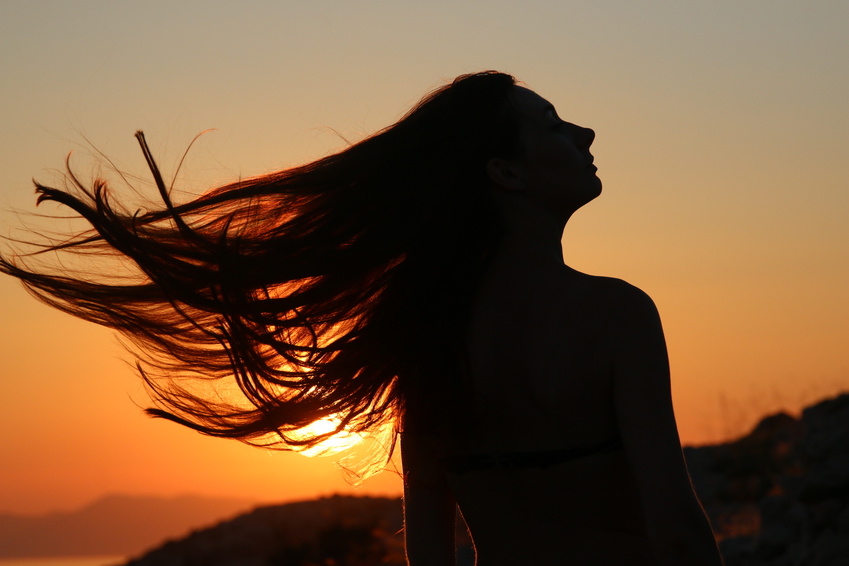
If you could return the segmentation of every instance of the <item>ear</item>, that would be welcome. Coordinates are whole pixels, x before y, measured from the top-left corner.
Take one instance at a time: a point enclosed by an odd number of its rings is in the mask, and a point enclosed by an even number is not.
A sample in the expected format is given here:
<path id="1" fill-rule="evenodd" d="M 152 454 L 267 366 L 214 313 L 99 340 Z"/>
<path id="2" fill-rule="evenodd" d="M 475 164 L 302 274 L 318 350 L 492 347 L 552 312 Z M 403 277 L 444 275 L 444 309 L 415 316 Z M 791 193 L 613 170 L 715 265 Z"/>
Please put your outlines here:
<path id="1" fill-rule="evenodd" d="M 502 158 L 491 158 L 487 163 L 487 173 L 492 182 L 501 187 L 509 191 L 521 191 L 524 187 L 522 173 L 520 166 L 514 160 Z"/>

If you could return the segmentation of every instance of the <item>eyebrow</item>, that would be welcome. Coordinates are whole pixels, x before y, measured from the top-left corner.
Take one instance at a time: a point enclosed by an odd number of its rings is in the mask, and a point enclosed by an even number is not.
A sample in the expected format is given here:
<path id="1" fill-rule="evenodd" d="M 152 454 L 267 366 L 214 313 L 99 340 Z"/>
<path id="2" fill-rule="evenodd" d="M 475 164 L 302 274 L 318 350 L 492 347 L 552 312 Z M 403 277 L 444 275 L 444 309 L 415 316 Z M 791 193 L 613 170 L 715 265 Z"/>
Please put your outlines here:
<path id="1" fill-rule="evenodd" d="M 549 111 L 553 113 L 556 118 L 558 116 L 557 111 L 553 104 L 549 103 L 545 104 L 542 109 L 542 114 L 544 115 L 548 113 Z"/>

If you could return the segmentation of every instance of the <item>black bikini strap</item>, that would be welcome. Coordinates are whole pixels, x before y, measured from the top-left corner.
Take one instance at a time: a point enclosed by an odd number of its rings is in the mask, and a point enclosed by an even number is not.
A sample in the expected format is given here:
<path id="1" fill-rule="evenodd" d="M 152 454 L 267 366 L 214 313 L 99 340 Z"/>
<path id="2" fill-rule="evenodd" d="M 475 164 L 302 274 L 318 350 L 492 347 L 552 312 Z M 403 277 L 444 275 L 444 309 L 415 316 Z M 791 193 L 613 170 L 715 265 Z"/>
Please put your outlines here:
<path id="1" fill-rule="evenodd" d="M 621 437 L 618 435 L 594 446 L 546 451 L 505 453 L 497 454 L 480 454 L 456 456 L 448 459 L 447 469 L 452 472 L 462 474 L 467 472 L 488 469 L 547 468 L 557 464 L 592 455 L 615 451 L 623 447 Z"/>

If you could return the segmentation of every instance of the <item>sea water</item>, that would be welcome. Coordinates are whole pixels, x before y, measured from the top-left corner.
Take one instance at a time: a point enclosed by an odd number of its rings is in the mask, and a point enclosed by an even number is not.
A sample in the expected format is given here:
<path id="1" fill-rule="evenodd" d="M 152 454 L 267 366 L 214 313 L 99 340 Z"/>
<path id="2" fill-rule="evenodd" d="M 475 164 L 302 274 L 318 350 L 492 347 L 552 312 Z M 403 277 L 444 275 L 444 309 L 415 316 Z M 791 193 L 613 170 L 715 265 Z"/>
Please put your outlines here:
<path id="1" fill-rule="evenodd" d="M 36 557 L 14 558 L 0 558 L 0 566 L 117 566 L 125 563 L 127 558 L 123 556 L 93 556 L 91 557 Z"/>

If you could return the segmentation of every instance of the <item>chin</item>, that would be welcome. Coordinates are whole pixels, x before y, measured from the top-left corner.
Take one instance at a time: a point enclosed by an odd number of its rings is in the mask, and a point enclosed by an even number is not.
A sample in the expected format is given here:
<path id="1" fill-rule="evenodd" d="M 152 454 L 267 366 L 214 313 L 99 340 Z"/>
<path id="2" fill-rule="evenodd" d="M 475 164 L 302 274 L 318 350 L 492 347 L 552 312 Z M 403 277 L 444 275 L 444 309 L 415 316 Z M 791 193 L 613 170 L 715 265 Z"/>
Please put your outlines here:
<path id="1" fill-rule="evenodd" d="M 587 193 L 587 197 L 581 206 L 590 202 L 602 194 L 602 183 L 600 179 L 596 178 L 592 186 L 588 189 Z"/>
<path id="2" fill-rule="evenodd" d="M 601 195 L 603 191 L 602 187 L 603 187 L 601 180 L 596 177 L 596 182 L 594 185 L 594 189 L 591 193 L 592 195 L 587 202 L 589 202 Z"/>

